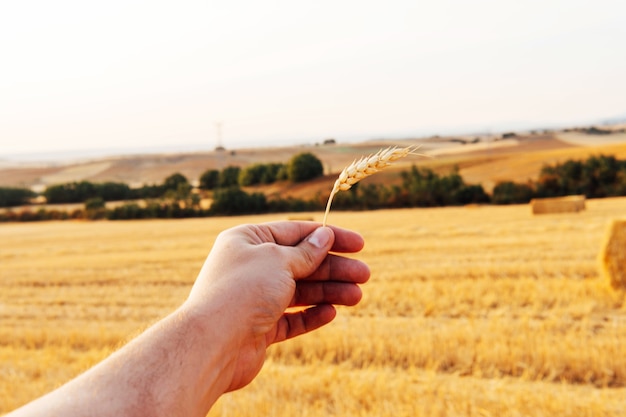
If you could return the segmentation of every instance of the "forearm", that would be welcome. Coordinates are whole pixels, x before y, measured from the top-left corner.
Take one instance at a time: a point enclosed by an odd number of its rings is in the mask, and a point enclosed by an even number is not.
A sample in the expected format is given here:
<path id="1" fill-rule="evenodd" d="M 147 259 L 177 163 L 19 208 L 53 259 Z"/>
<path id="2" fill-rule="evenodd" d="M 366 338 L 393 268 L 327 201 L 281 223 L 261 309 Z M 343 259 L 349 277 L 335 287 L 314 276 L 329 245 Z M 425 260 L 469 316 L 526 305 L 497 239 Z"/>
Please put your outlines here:
<path id="1" fill-rule="evenodd" d="M 39 416 L 204 416 L 210 407 L 228 387 L 233 358 L 228 353 L 234 351 L 230 334 L 219 327 L 224 324 L 217 322 L 211 327 L 185 309 L 181 308 L 156 324 L 103 362 L 58 389 L 11 414 L 10 417 Z"/>
<path id="2" fill-rule="evenodd" d="M 276 222 L 263 225 L 246 225 L 231 229 L 220 234 L 197 279 L 186 302 L 178 310 L 159 322 L 106 360 L 60 388 L 14 412 L 10 417 L 53 416 L 100 416 L 104 417 L 165 416 L 204 416 L 222 393 L 241 388 L 250 383 L 262 368 L 267 346 L 311 331 L 330 322 L 335 317 L 335 309 L 328 304 L 354 305 L 361 299 L 361 292 L 357 285 L 366 282 L 370 271 L 364 264 L 335 254 L 357 252 L 364 246 L 360 235 L 342 229 L 319 227 L 311 222 Z M 308 306 L 307 310 L 285 313 L 286 308 Z"/>

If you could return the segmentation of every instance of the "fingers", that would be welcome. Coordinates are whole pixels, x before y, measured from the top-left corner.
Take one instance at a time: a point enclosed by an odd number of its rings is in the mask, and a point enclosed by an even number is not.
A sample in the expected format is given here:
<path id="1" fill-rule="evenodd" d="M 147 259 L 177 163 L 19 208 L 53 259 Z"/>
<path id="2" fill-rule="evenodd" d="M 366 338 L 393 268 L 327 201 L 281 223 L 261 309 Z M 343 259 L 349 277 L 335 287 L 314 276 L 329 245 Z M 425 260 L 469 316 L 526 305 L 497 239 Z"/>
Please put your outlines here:
<path id="1" fill-rule="evenodd" d="M 286 257 L 288 260 L 288 266 L 294 279 L 301 279 L 309 276 L 319 269 L 320 265 L 323 264 L 328 255 L 328 253 L 334 242 L 334 233 L 331 228 L 323 227 L 317 228 L 296 246 L 285 248 L 288 253 Z"/>
<path id="2" fill-rule="evenodd" d="M 228 236 L 236 242 L 230 242 L 230 246 L 237 246 L 246 243 L 262 249 L 270 257 L 276 257 L 283 260 L 293 279 L 301 279 L 309 277 L 313 279 L 329 279 L 331 271 L 336 270 L 343 266 L 350 266 L 349 262 L 342 265 L 326 261 L 329 252 L 349 253 L 361 250 L 364 245 L 364 240 L 358 233 L 337 227 L 320 227 L 319 223 L 309 222 L 280 221 L 256 225 L 243 225 L 232 229 L 223 235 L 226 241 Z M 369 272 L 362 273 L 366 268 L 362 265 L 356 267 L 357 273 L 349 272 L 348 277 L 355 275 L 356 279 L 347 278 L 359 282 L 367 279 Z M 275 243 L 278 247 L 271 249 L 267 248 L 266 243 Z M 271 254 L 269 250 L 279 252 L 279 254 Z M 355 268 L 350 267 L 350 271 L 354 272 Z"/>
<path id="3" fill-rule="evenodd" d="M 369 267 L 362 261 L 329 254 L 315 271 L 304 279 L 312 281 L 325 281 L 329 280 L 338 281 L 350 282 L 362 284 L 368 281 L 370 274 Z"/>
<path id="4" fill-rule="evenodd" d="M 294 279 L 308 279 L 327 280 L 335 276 L 340 276 L 344 280 L 347 275 L 348 280 L 365 281 L 369 275 L 369 270 L 364 271 L 363 264 L 356 261 L 345 260 L 341 262 L 341 258 L 334 255 L 329 255 L 330 248 L 334 246 L 335 236 L 333 229 L 326 227 L 318 227 L 295 247 L 282 247 L 288 250 L 289 254 L 286 258 Z M 345 272 L 342 268 L 346 268 Z"/>
<path id="5" fill-rule="evenodd" d="M 335 235 L 335 240 L 331 251 L 341 253 L 353 253 L 358 252 L 363 249 L 364 245 L 364 241 L 363 237 L 359 234 L 353 231 L 332 226 L 327 226 L 332 229 Z"/>
<path id="6" fill-rule="evenodd" d="M 267 334 L 266 337 L 267 344 L 277 343 L 303 334 L 314 330 L 332 321 L 336 315 L 336 310 L 332 305 L 322 304 L 310 308 L 305 310 L 292 313 L 285 313 L 276 324 L 275 331 Z"/>
<path id="7" fill-rule="evenodd" d="M 345 241 L 336 246 L 337 236 L 332 228 L 324 227 L 318 227 L 295 247 L 289 247 L 291 254 L 291 262 L 289 263 L 294 279 L 323 280 L 332 280 L 365 283 L 369 277 L 369 268 L 361 261 L 345 258 L 327 253 L 331 247 L 337 247 L 344 248 L 348 246 L 345 233 L 339 232 Z M 362 238 L 355 240 L 353 248 L 362 248 Z"/>
<path id="8" fill-rule="evenodd" d="M 362 292 L 360 287 L 356 284 L 330 281 L 328 282 L 315 282 L 301 281 L 297 283 L 293 299 L 290 305 L 291 307 L 300 306 L 306 306 L 324 304 L 329 304 L 351 306 L 355 305 L 362 299 Z"/>

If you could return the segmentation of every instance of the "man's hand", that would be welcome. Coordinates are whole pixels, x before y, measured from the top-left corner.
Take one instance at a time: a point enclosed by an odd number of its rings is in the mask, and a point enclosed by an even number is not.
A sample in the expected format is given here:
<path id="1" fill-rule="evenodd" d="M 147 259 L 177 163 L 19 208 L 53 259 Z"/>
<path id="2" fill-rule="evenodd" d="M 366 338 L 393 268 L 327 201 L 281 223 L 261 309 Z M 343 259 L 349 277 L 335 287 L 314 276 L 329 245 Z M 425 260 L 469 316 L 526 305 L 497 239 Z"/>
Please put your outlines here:
<path id="1" fill-rule="evenodd" d="M 335 255 L 327 252 L 345 253 L 356 252 L 363 248 L 363 240 L 358 234 L 343 229 L 326 227 L 322 228 L 317 224 L 306 222 L 277 222 L 258 225 L 240 226 L 223 232 L 218 238 L 198 277 L 188 301 L 200 313 L 208 299 L 224 301 L 225 319 L 232 323 L 230 329 L 237 337 L 237 358 L 233 361 L 232 378 L 228 390 L 235 390 L 249 383 L 260 370 L 264 361 L 266 348 L 271 344 L 314 330 L 330 322 L 336 315 L 333 304 L 354 305 L 361 299 L 361 291 L 357 284 L 365 283 L 369 277 L 369 268 L 360 261 Z M 285 311 L 290 307 L 308 307 L 294 312 Z M 207 323 L 213 322 L 215 317 L 206 317 Z"/>

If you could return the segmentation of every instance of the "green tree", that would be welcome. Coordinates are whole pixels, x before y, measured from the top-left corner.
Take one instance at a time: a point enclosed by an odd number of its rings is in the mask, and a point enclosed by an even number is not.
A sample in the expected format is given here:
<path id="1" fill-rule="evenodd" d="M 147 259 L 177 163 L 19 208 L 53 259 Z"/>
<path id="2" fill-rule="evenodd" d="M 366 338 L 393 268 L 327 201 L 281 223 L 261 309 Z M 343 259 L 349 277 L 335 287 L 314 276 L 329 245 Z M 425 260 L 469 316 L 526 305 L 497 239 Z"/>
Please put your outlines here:
<path id="1" fill-rule="evenodd" d="M 479 184 L 462 184 L 462 186 L 455 192 L 452 204 L 456 205 L 461 204 L 461 205 L 470 204 L 478 204 L 489 203 L 490 201 L 489 195 L 485 192 L 483 187 Z"/>
<path id="2" fill-rule="evenodd" d="M 465 184 L 456 167 L 448 176 L 441 176 L 429 169 L 419 169 L 414 165 L 410 171 L 402 172 L 403 184 L 401 188 L 396 189 L 396 194 L 392 199 L 394 206 L 407 207 L 431 207 L 453 205 L 460 205 L 474 203 L 484 203 L 489 201 L 489 197 L 480 185 L 469 185 Z"/>
<path id="3" fill-rule="evenodd" d="M 192 187 L 185 176 L 179 173 L 175 173 L 166 178 L 163 185 L 164 191 L 164 197 L 178 201 L 182 201 L 187 200 L 191 192 Z"/>
<path id="4" fill-rule="evenodd" d="M 289 164 L 280 164 L 280 165 L 277 170 L 276 175 L 275 181 L 287 181 L 289 178 Z"/>
<path id="5" fill-rule="evenodd" d="M 242 190 L 236 186 L 216 190 L 211 208 L 212 214 L 227 215 L 250 214 L 262 213 L 267 211 L 268 205 L 265 196 L 261 193 L 257 193 L 249 194 Z"/>
<path id="6" fill-rule="evenodd" d="M 22 188 L 4 187 L 0 187 L 0 207 L 10 207 L 22 205 L 28 203 L 29 199 L 35 196 L 34 192 L 28 189 Z"/>
<path id="7" fill-rule="evenodd" d="M 96 198 L 92 198 L 85 201 L 85 209 L 88 210 L 94 210 L 101 209 L 105 208 L 105 201 L 103 198 L 99 197 L 94 197 Z"/>
<path id="8" fill-rule="evenodd" d="M 218 187 L 219 185 L 220 174 L 219 170 L 213 169 L 209 169 L 202 174 L 199 180 L 199 188 L 205 190 L 212 190 Z"/>
<path id="9" fill-rule="evenodd" d="M 171 190 L 176 191 L 178 190 L 182 183 L 183 186 L 189 185 L 188 179 L 183 175 L 179 173 L 174 173 L 165 179 L 163 184 L 165 191 Z"/>
<path id="10" fill-rule="evenodd" d="M 43 193 L 48 203 L 70 203 L 83 202 L 90 198 L 97 197 L 98 195 L 97 190 L 95 185 L 86 181 L 82 181 L 80 182 L 75 182 L 48 186 Z"/>
<path id="11" fill-rule="evenodd" d="M 241 170 L 239 176 L 239 184 L 242 186 L 248 186 L 260 184 L 270 184 L 276 182 L 285 164 L 277 163 L 259 164 L 253 164 Z"/>
<path id="12" fill-rule="evenodd" d="M 85 206 L 86 218 L 91 220 L 102 219 L 106 217 L 105 200 L 101 197 L 95 197 L 85 201 Z"/>
<path id="13" fill-rule="evenodd" d="M 100 183 L 93 183 L 85 181 L 53 185 L 47 187 L 43 194 L 46 198 L 48 203 L 65 203 L 84 202 L 89 199 L 99 197 L 106 201 L 122 200 L 129 199 L 134 197 L 134 193 L 127 184 L 111 182 Z"/>
<path id="14" fill-rule="evenodd" d="M 509 181 L 505 181 L 503 182 L 499 182 L 493 189 L 491 201 L 495 204 L 520 204 L 527 203 L 532 199 L 534 192 L 533 187 L 528 184 L 520 184 Z"/>
<path id="15" fill-rule="evenodd" d="M 573 194 L 583 194 L 590 198 L 598 198 L 612 196 L 623 195 L 621 183 L 623 176 L 626 171 L 626 161 L 621 161 L 610 155 L 590 156 L 586 161 L 569 160 L 552 166 L 544 166 L 541 170 L 539 178 L 536 184 L 536 195 L 540 197 L 561 196 Z"/>
<path id="16" fill-rule="evenodd" d="M 219 181 L 219 187 L 224 188 L 235 186 L 239 186 L 239 179 L 240 167 L 234 166 L 230 166 L 225 168 L 220 172 Z"/>
<path id="17" fill-rule="evenodd" d="M 120 206 L 116 207 L 106 213 L 109 220 L 120 220 L 139 219 L 144 218 L 145 210 L 141 208 L 138 204 L 134 203 L 130 203 Z"/>
<path id="18" fill-rule="evenodd" d="M 163 185 L 148 185 L 144 184 L 141 188 L 131 190 L 131 198 L 142 199 L 158 198 L 163 196 L 165 190 Z"/>
<path id="19" fill-rule="evenodd" d="M 270 163 L 266 165 L 266 169 L 260 179 L 262 184 L 268 184 L 273 183 L 279 180 L 279 176 L 281 175 L 281 171 L 285 169 L 285 164 L 279 163 Z"/>
<path id="20" fill-rule="evenodd" d="M 306 152 L 294 156 L 290 161 L 288 167 L 288 176 L 290 181 L 297 182 L 304 182 L 319 177 L 323 175 L 323 166 L 320 160 L 314 155 L 312 153 Z"/>
<path id="21" fill-rule="evenodd" d="M 583 167 L 583 174 L 585 181 L 583 188 L 583 193 L 588 197 L 606 197 L 614 194 L 612 189 L 616 182 L 617 174 L 620 169 L 620 162 L 613 156 L 609 156 L 601 155 L 588 158 Z"/>
<path id="22" fill-rule="evenodd" d="M 129 186 L 124 183 L 107 182 L 100 184 L 95 184 L 96 188 L 97 195 L 105 201 L 126 200 L 132 198 L 132 192 Z"/>
<path id="23" fill-rule="evenodd" d="M 262 182 L 262 178 L 266 175 L 268 168 L 266 164 L 253 164 L 241 170 L 239 173 L 238 183 L 242 186 L 250 186 L 259 184 Z"/>

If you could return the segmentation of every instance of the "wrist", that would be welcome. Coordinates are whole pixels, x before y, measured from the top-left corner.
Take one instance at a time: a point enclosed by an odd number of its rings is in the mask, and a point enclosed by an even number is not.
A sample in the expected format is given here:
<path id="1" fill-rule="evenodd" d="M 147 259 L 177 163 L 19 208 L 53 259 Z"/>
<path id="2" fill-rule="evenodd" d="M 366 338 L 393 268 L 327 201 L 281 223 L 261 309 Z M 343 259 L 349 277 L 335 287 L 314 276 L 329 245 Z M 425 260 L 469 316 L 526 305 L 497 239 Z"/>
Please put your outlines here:
<path id="1" fill-rule="evenodd" d="M 206 410 L 223 394 L 228 391 L 231 381 L 239 343 L 235 325 L 223 319 L 227 316 L 217 311 L 208 311 L 184 304 L 173 315 L 175 320 L 181 323 L 181 341 L 183 337 L 191 345 L 187 347 L 185 357 L 181 358 L 180 365 L 186 368 L 190 376 L 189 381 L 194 381 L 189 389 L 197 391 L 190 397 L 201 399 Z"/>

